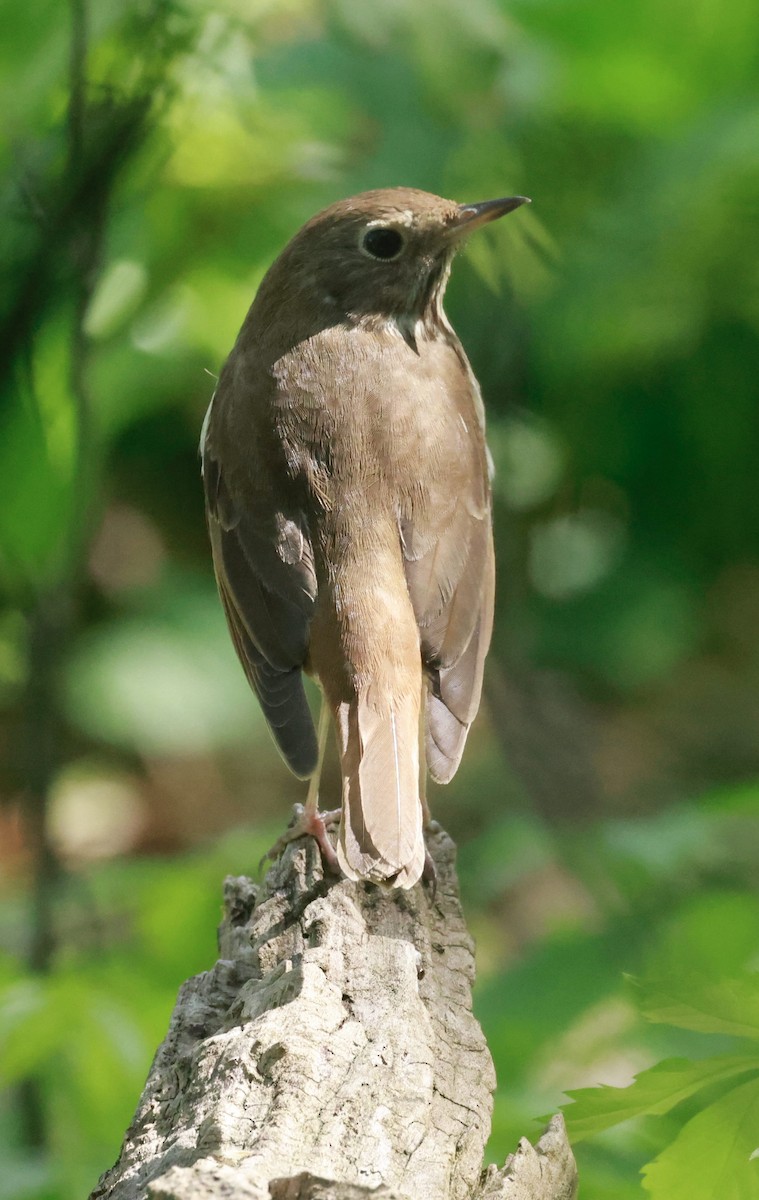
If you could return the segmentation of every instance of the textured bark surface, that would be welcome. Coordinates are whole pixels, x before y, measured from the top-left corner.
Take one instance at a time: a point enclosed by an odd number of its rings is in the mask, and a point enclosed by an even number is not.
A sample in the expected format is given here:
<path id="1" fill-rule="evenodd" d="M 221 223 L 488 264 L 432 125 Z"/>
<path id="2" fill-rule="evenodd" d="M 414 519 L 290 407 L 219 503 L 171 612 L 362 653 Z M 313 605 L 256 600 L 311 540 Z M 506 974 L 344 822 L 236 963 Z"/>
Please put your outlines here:
<path id="1" fill-rule="evenodd" d="M 225 917 L 220 930 L 220 958 L 213 969 L 182 985 L 166 1039 L 158 1051 L 117 1164 L 102 1177 L 90 1200 L 358 1200 L 370 1196 L 383 1200 L 572 1200 L 576 1172 L 560 1118 L 555 1119 L 535 1149 L 524 1140 L 502 1170 L 480 1171 L 489 1128 L 494 1075 L 491 1057 L 471 1010 L 474 952 L 459 905 L 452 842 L 440 831 L 429 839 L 438 877 L 435 895 L 421 885 L 408 892 L 325 878 L 316 846 L 302 840 L 292 843 L 259 889 L 246 877 L 225 881 Z"/>

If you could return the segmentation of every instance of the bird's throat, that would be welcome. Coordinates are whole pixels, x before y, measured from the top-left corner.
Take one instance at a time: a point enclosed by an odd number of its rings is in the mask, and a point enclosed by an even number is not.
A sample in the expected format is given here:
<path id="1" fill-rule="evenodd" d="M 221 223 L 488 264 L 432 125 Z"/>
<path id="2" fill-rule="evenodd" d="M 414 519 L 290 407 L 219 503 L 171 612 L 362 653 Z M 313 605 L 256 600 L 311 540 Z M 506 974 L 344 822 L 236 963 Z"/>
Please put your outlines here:
<path id="1" fill-rule="evenodd" d="M 416 351 L 419 339 L 434 339 L 450 329 L 443 307 L 443 300 L 451 268 L 452 255 L 448 254 L 436 261 L 430 271 L 423 276 L 420 285 L 407 310 L 394 316 L 393 323 L 409 346 Z"/>

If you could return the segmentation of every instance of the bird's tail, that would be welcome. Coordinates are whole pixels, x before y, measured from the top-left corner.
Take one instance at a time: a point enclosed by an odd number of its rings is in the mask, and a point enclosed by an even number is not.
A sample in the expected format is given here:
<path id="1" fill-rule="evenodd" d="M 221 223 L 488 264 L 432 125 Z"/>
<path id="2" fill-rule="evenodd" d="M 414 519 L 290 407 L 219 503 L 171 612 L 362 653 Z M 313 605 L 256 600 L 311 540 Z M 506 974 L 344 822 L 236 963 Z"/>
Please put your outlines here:
<path id="1" fill-rule="evenodd" d="M 337 852 L 341 868 L 348 878 L 385 882 L 406 889 L 412 887 L 421 876 L 426 861 L 419 787 L 419 738 L 420 696 L 418 692 L 376 708 L 362 694 L 340 704 L 336 714 L 343 780 L 343 812 Z"/>

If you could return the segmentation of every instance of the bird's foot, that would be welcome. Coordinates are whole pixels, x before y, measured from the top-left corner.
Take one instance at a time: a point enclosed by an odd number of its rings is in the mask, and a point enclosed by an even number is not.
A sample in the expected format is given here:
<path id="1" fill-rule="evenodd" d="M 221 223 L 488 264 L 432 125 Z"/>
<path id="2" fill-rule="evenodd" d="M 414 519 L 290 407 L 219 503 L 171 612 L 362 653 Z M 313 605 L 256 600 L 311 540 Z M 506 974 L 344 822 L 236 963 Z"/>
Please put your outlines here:
<path id="1" fill-rule="evenodd" d="M 422 880 L 429 888 L 431 902 L 435 900 L 437 885 L 437 876 L 436 867 L 428 848 L 425 845 L 425 857 L 424 866 L 422 874 Z"/>
<path id="2" fill-rule="evenodd" d="M 422 881 L 429 889 L 431 902 L 434 902 L 436 896 L 437 884 L 437 875 L 436 866 L 428 848 L 425 836 L 425 857 L 424 866 L 422 874 Z M 436 821 L 430 818 L 428 810 L 425 813 L 424 830 L 425 834 L 435 834 L 441 831 L 441 825 Z"/>
<path id="3" fill-rule="evenodd" d="M 274 860 L 278 858 L 289 843 L 303 836 L 313 837 L 319 848 L 323 863 L 330 872 L 339 877 L 341 873 L 336 853 L 326 830 L 339 824 L 341 816 L 341 809 L 321 813 L 317 810 L 311 810 L 297 803 L 293 822 L 263 857 L 259 864 L 259 871 L 267 860 Z"/>

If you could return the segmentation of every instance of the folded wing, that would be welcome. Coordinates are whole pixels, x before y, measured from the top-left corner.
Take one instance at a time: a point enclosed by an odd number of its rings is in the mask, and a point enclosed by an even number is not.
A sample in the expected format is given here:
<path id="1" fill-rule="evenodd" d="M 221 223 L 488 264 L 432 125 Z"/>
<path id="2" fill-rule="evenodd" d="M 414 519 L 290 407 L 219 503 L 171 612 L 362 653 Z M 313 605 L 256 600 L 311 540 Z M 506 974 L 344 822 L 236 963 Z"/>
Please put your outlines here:
<path id="1" fill-rule="evenodd" d="M 217 450 L 211 409 L 202 434 L 201 451 L 207 515 L 216 579 L 232 639 L 249 683 L 256 694 L 278 748 L 294 773 L 303 779 L 313 773 L 317 760 L 316 734 L 303 686 L 302 671 L 308 649 L 309 629 L 317 592 L 312 550 L 305 517 L 274 492 L 238 494 L 221 461 L 227 457 Z M 256 477 L 256 463 L 250 463 L 250 479 Z"/>
<path id="2" fill-rule="evenodd" d="M 484 663 L 492 634 L 495 573 L 487 458 L 477 394 L 470 392 L 462 390 L 461 405 L 468 417 L 460 422 L 462 432 L 448 443 L 456 450 L 441 477 L 428 482 L 427 491 L 399 524 L 407 584 L 418 626 L 427 690 L 425 709 L 426 758 L 431 775 L 438 782 L 447 783 L 458 768 L 470 726 L 478 710 L 481 695 Z"/>

